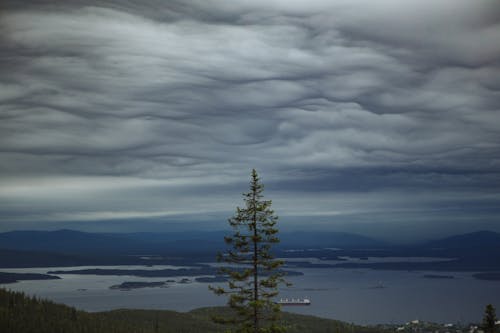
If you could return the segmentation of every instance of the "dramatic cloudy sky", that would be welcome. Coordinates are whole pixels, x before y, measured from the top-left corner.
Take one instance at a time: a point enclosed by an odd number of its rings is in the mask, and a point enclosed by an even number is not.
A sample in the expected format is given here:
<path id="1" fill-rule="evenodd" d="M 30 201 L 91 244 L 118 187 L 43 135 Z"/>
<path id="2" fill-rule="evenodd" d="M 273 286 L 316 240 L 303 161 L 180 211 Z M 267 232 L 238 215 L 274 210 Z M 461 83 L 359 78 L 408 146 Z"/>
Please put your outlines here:
<path id="1" fill-rule="evenodd" d="M 500 230 L 500 3 L 495 0 L 380 0 L 251 0 L 29 1 L 3 0 L 0 12 L 0 230 L 72 227 L 88 230 L 165 230 L 169 228 L 223 228 L 247 188 L 250 170 L 257 168 L 284 228 L 347 230 L 382 236 L 398 232 L 402 239 L 482 229 Z"/>

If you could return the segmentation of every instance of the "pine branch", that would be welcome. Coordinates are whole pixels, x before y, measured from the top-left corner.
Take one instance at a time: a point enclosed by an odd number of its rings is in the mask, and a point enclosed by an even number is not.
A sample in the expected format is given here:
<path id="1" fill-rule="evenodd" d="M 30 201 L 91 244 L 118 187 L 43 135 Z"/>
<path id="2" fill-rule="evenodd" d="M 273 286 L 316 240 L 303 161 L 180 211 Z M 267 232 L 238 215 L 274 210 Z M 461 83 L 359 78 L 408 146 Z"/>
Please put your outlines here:
<path id="1" fill-rule="evenodd" d="M 271 209 L 272 201 L 263 199 L 263 193 L 264 187 L 261 183 L 256 171 L 252 170 L 249 192 L 243 194 L 244 208 L 237 207 L 235 215 L 227 220 L 234 233 L 223 238 L 228 248 L 225 253 L 217 256 L 217 261 L 239 265 L 235 267 L 220 267 L 220 272 L 228 277 L 228 288 L 209 287 L 216 295 L 229 295 L 228 304 L 235 312 L 235 317 L 223 319 L 217 322 L 222 322 L 236 324 L 240 332 L 280 332 L 284 329 L 277 324 L 281 307 L 273 302 L 273 298 L 278 295 L 278 286 L 282 284 L 289 285 L 282 277 L 286 274 L 278 269 L 285 263 L 275 258 L 271 250 L 273 244 L 279 243 L 278 230 L 277 226 L 278 218 Z"/>

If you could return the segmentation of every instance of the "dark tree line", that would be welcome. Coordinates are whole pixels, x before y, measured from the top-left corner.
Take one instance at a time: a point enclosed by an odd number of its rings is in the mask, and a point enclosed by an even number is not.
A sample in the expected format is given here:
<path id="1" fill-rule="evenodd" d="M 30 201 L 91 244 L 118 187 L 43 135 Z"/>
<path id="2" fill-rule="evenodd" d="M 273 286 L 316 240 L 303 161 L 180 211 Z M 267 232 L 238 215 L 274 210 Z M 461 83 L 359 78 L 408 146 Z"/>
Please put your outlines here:
<path id="1" fill-rule="evenodd" d="M 71 307 L 19 293 L 0 289 L 0 333 L 189 333 L 193 332 L 220 333 L 235 327 L 224 327 L 212 322 L 211 317 L 215 315 L 226 317 L 231 316 L 231 309 L 223 307 L 197 309 L 187 313 L 163 310 L 116 310 L 107 312 L 89 313 Z M 301 333 L 305 332 L 318 333 L 330 332 L 335 333 L 345 332 L 360 333 L 381 333 L 386 331 L 374 328 L 356 326 L 333 320 L 287 313 L 284 313 L 282 319 L 278 322 L 290 333 Z"/>
<path id="2" fill-rule="evenodd" d="M 97 313 L 90 313 L 50 301 L 28 296 L 23 293 L 0 289 L 0 332 L 5 333 L 163 333 L 186 332 L 215 332 L 220 331 L 214 324 L 206 320 L 194 320 L 191 315 L 178 313 L 173 311 L 137 310 L 120 310 Z"/>

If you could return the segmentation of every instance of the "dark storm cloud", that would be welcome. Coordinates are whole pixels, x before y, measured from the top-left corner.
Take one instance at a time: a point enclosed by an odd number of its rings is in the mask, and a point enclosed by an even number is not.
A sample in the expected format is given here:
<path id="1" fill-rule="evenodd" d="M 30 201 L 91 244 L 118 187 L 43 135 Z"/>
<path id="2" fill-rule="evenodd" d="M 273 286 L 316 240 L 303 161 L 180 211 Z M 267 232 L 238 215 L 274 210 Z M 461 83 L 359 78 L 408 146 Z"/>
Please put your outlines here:
<path id="1" fill-rule="evenodd" d="M 488 197 L 487 202 L 498 199 L 500 123 L 500 6 L 494 1 L 377 1 L 230 1 L 147 1 L 7 2 L 0 17 L 0 118 L 0 146 L 3 220 L 49 220 L 148 217 L 227 211 L 236 203 L 250 168 L 259 169 L 285 215 L 346 215 L 378 209 L 394 210 L 398 207 L 428 215 L 435 203 Z M 300 204 L 295 198 L 305 191 L 309 198 Z"/>

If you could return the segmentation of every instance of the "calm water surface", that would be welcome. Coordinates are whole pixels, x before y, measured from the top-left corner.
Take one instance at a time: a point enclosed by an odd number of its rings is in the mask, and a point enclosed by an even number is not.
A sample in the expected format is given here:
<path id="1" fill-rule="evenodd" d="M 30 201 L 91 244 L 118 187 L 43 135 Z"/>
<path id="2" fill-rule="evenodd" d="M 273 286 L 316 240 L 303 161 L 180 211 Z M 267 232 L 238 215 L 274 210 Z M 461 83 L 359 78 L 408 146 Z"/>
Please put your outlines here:
<path id="1" fill-rule="evenodd" d="M 313 305 L 306 307 L 285 307 L 286 311 L 314 315 L 362 324 L 391 323 L 400 323 L 415 319 L 439 322 L 477 322 L 481 320 L 485 305 L 491 303 L 499 309 L 500 291 L 500 281 L 483 281 L 472 278 L 472 273 L 405 271 L 388 271 L 361 269 L 300 269 L 305 275 L 288 278 L 294 287 L 281 289 L 281 297 L 309 297 Z M 99 311 L 123 308 L 162 309 L 186 311 L 199 307 L 225 305 L 225 298 L 216 296 L 207 289 L 208 284 L 194 282 L 187 284 L 171 283 L 168 288 L 144 288 L 127 291 L 109 290 L 109 286 L 128 281 L 164 281 L 168 279 L 179 281 L 182 277 L 168 278 L 143 278 L 132 276 L 64 275 L 60 275 L 63 280 L 24 281 L 13 284 L 0 285 L 11 290 L 21 291 L 70 305 L 88 311 Z M 6 272 L 32 272 L 45 273 L 50 270 L 84 269 L 93 267 L 56 268 L 1 269 Z M 146 267 L 142 266 L 108 266 L 99 268 L 150 269 L 176 268 L 172 266 Z M 426 274 L 453 275 L 455 279 L 434 279 L 422 278 Z"/>

